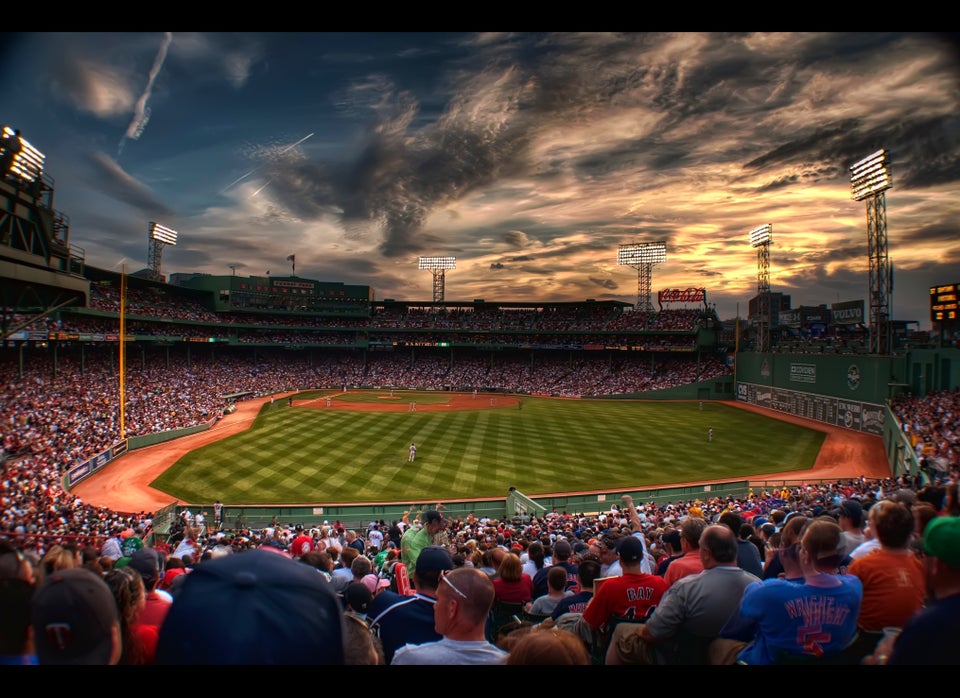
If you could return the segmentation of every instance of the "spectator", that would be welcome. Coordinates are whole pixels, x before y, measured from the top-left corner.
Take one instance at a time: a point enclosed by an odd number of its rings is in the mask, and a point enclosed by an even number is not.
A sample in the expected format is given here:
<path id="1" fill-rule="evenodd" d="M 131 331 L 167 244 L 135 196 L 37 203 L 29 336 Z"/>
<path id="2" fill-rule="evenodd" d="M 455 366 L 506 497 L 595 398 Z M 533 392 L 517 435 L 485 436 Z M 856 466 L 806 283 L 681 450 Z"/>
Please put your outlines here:
<path id="1" fill-rule="evenodd" d="M 21 665 L 37 665 L 39 662 L 36 654 L 30 619 L 31 602 L 34 591 L 33 585 L 17 577 L 0 577 L 0 615 L 0 666 Z"/>
<path id="2" fill-rule="evenodd" d="M 447 526 L 448 522 L 443 516 L 441 512 L 435 509 L 425 511 L 423 518 L 424 524 L 418 529 L 412 526 L 405 530 L 401 539 L 401 560 L 406 566 L 408 570 L 415 569 L 417 558 L 422 549 L 435 543 L 435 539 Z"/>
<path id="3" fill-rule="evenodd" d="M 862 585 L 856 577 L 834 573 L 843 558 L 843 543 L 839 525 L 828 519 L 815 519 L 804 531 L 800 546 L 800 561 L 804 574 L 803 584 L 779 580 L 771 580 L 747 586 L 737 611 L 719 632 L 721 638 L 711 648 L 711 664 L 772 664 L 787 656 L 801 656 L 819 658 L 839 653 L 846 649 L 857 636 L 856 623 L 862 599 Z"/>
<path id="4" fill-rule="evenodd" d="M 545 550 L 543 544 L 538 540 L 531 541 L 527 549 L 527 560 L 523 566 L 523 571 L 533 579 L 539 571 L 546 565 L 545 556 Z"/>
<path id="5" fill-rule="evenodd" d="M 547 616 L 551 615 L 557 604 L 567 596 L 572 596 L 574 592 L 567 590 L 568 576 L 567 569 L 561 564 L 549 566 L 547 577 L 548 590 L 546 594 L 537 597 L 527 605 L 527 612 L 535 616 Z"/>
<path id="6" fill-rule="evenodd" d="M 568 613 L 582 614 L 595 595 L 594 586 L 595 581 L 600 575 L 600 564 L 597 560 L 588 558 L 581 561 L 578 566 L 579 582 L 579 591 L 562 599 L 557 605 L 550 616 L 555 623 L 561 615 Z"/>
<path id="7" fill-rule="evenodd" d="M 595 633 L 600 633 L 605 639 L 608 633 L 607 626 L 613 617 L 625 618 L 629 621 L 639 621 L 649 616 L 660 601 L 666 590 L 666 584 L 663 578 L 656 575 L 640 572 L 644 551 L 639 541 L 634 536 L 624 536 L 619 540 L 618 553 L 623 571 L 621 576 L 608 578 L 595 593 L 594 597 L 583 612 L 583 619 Z M 624 622 L 617 625 L 615 637 L 623 633 L 636 633 L 637 622 Z"/>
<path id="8" fill-rule="evenodd" d="M 33 565 L 29 557 L 24 555 L 10 540 L 0 537 L 0 580 L 7 579 L 20 579 L 33 587 L 37 583 Z"/>
<path id="9" fill-rule="evenodd" d="M 485 632 L 487 619 L 494 600 L 493 584 L 489 577 L 478 569 L 463 567 L 441 574 L 441 582 L 437 590 L 437 599 L 434 606 L 435 628 L 442 636 L 441 640 L 417 645 L 407 644 L 396 651 L 391 664 L 398 665 L 427 664 L 432 665 L 461 665 L 504 664 L 508 654 L 485 639 Z"/>
<path id="10" fill-rule="evenodd" d="M 135 553 L 130 559 L 127 566 L 137 571 L 141 576 L 145 591 L 145 603 L 140 611 L 136 622 L 143 625 L 153 626 L 159 629 L 163 624 L 172 603 L 172 597 L 157 588 L 161 580 L 161 557 L 155 548 L 145 547 Z"/>
<path id="11" fill-rule="evenodd" d="M 496 600 L 514 603 L 525 603 L 533 600 L 533 580 L 523 572 L 523 566 L 518 556 L 514 553 L 505 553 L 501 561 L 496 578 L 493 579 Z"/>
<path id="12" fill-rule="evenodd" d="M 682 556 L 671 563 L 665 573 L 664 578 L 668 589 L 677 581 L 685 576 L 699 574 L 704 568 L 699 550 L 700 540 L 703 532 L 706 527 L 706 521 L 698 517 L 687 516 L 680 524 L 681 548 Z"/>
<path id="13" fill-rule="evenodd" d="M 910 548 L 910 540 L 914 525 L 913 515 L 906 505 L 888 500 L 880 501 L 870 509 L 870 518 L 874 533 L 880 545 L 879 549 L 853 562 L 847 569 L 847 573 L 860 579 L 864 591 L 857 624 L 861 630 L 876 634 L 878 640 L 884 626 L 902 627 L 923 605 L 926 599 L 925 577 L 922 563 Z"/>
<path id="14" fill-rule="evenodd" d="M 577 564 L 571 560 L 573 553 L 571 544 L 566 539 L 560 539 L 553 544 L 553 559 L 552 564 L 539 570 L 533 580 L 533 599 L 548 595 L 549 590 L 548 585 L 548 578 L 549 570 L 554 567 L 561 567 L 567 572 L 566 583 L 566 589 L 574 589 L 578 584 Z"/>
<path id="15" fill-rule="evenodd" d="M 45 579 L 35 591 L 31 604 L 32 629 L 39 665 L 67 664 L 76 665 L 114 665 L 119 662 L 122 652 L 122 641 L 118 609 L 110 589 L 100 577 L 85 568 L 72 568 L 56 571 Z"/>
<path id="16" fill-rule="evenodd" d="M 578 636 L 568 631 L 558 628 L 532 630 L 522 635 L 511 647 L 506 661 L 506 665 L 591 665 L 590 657 L 584 644 Z"/>
<path id="17" fill-rule="evenodd" d="M 157 650 L 157 664 L 226 665 L 307 665 L 344 663 L 343 613 L 341 602 L 320 575 L 309 567 L 285 556 L 257 549 L 206 561 L 187 576 L 161 628 Z"/>
<path id="18" fill-rule="evenodd" d="M 405 644 L 421 644 L 440 640 L 441 636 L 435 628 L 434 610 L 441 573 L 454 569 L 452 558 L 447 550 L 439 546 L 429 546 L 421 550 L 413 576 L 416 590 L 415 596 L 402 596 L 392 591 L 384 590 L 375 597 L 368 608 L 371 625 L 382 643 L 385 664 L 390 664 L 397 649 Z"/>
<path id="19" fill-rule="evenodd" d="M 104 575 L 104 580 L 110 588 L 117 604 L 120 621 L 122 642 L 122 651 L 118 665 L 154 665 L 159 631 L 158 627 L 139 623 L 139 616 L 145 605 L 146 593 L 140 573 L 129 565 L 123 568 L 111 570 Z"/>
<path id="20" fill-rule="evenodd" d="M 707 647 L 717 636 L 720 629 L 740 603 L 745 588 L 761 580 L 739 568 L 736 563 L 738 547 L 736 537 L 727 526 L 716 524 L 704 528 L 698 546 L 704 569 L 701 573 L 689 574 L 677 580 L 664 594 L 655 612 L 645 624 L 634 626 L 634 633 L 619 635 L 609 645 L 605 664 L 707 664 Z"/>
<path id="21" fill-rule="evenodd" d="M 752 542 L 743 538 L 740 534 L 743 524 L 743 520 L 740 514 L 734 511 L 727 511 L 720 516 L 718 523 L 728 526 L 737 538 L 738 548 L 737 565 L 742 569 L 759 578 L 763 577 L 763 566 L 758 549 Z"/>
<path id="22" fill-rule="evenodd" d="M 933 665 L 952 666 L 956 661 L 960 647 L 957 630 L 960 625 L 960 516 L 940 516 L 929 522 L 924 532 L 924 566 L 928 588 L 932 591 L 930 602 L 907 621 L 891 649 L 879 647 L 867 663 L 898 665 Z"/>
<path id="23" fill-rule="evenodd" d="M 373 632 L 365 619 L 352 613 L 346 613 L 344 625 L 344 664 L 351 666 L 384 665 L 383 649 L 379 640 Z"/>
<path id="24" fill-rule="evenodd" d="M 678 530 L 674 529 L 665 530 L 660 536 L 659 541 L 664 554 L 658 561 L 656 572 L 658 576 L 664 577 L 667 569 L 673 561 L 683 556 L 681 536 Z"/>
<path id="25" fill-rule="evenodd" d="M 844 549 L 844 557 L 849 556 L 858 546 L 864 542 L 864 534 L 863 527 L 864 521 L 862 505 L 856 500 L 847 499 L 843 501 L 837 511 L 838 521 L 843 533 Z"/>
<path id="26" fill-rule="evenodd" d="M 769 564 L 765 565 L 764 573 L 762 579 L 781 579 L 798 582 L 802 581 L 804 575 L 799 559 L 799 547 L 803 532 L 812 520 L 804 516 L 793 516 L 783 527 L 781 531 L 774 535 L 780 535 L 780 543 L 777 549 L 771 551 Z"/>

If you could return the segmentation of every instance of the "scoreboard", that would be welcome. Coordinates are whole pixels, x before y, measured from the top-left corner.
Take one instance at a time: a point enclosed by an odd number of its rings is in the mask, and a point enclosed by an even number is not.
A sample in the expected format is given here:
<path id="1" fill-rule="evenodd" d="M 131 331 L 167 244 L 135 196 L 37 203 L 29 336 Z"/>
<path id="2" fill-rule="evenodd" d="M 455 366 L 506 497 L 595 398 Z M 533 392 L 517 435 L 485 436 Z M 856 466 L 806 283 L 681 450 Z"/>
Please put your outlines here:
<path id="1" fill-rule="evenodd" d="M 950 284 L 930 287 L 930 319 L 934 322 L 949 322 L 958 320 L 958 315 L 960 292 L 960 283 Z"/>

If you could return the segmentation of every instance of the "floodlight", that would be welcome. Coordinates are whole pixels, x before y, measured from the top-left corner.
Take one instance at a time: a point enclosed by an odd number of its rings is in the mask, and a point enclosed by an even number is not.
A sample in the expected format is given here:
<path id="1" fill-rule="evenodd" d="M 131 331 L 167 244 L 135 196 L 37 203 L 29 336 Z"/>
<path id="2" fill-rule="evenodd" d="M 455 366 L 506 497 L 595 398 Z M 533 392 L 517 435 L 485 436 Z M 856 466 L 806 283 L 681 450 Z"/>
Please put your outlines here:
<path id="1" fill-rule="evenodd" d="M 444 301 L 445 271 L 456 268 L 456 257 L 420 257 L 418 268 L 421 270 L 430 270 L 433 275 L 433 299 L 435 303 Z"/>
<path id="2" fill-rule="evenodd" d="M 635 266 L 641 264 L 652 264 L 661 263 L 665 261 L 666 254 L 664 241 L 649 243 L 635 243 L 621 244 L 618 249 L 617 262 L 620 265 L 624 265 Z"/>
<path id="3" fill-rule="evenodd" d="M 178 233 L 173 230 L 155 222 L 151 222 L 149 232 L 150 239 L 158 241 L 164 244 L 172 245 L 176 245 L 177 241 Z"/>
<path id="4" fill-rule="evenodd" d="M 749 240 L 752 247 L 758 247 L 762 245 L 770 243 L 772 240 L 772 227 L 769 223 L 756 228 L 749 233 Z"/>
<path id="5" fill-rule="evenodd" d="M 419 257 L 419 270 L 439 270 L 456 269 L 456 257 Z"/>
<path id="6" fill-rule="evenodd" d="M 15 155 L 9 166 L 9 172 L 25 182 L 33 182 L 41 177 L 45 156 L 20 135 L 21 149 Z M 1 133 L 4 142 L 17 137 L 15 130 L 8 126 L 4 126 Z"/>
<path id="7" fill-rule="evenodd" d="M 854 200 L 860 201 L 892 188 L 892 177 L 888 168 L 889 164 L 889 158 L 887 149 L 881 149 L 850 167 L 852 192 Z"/>

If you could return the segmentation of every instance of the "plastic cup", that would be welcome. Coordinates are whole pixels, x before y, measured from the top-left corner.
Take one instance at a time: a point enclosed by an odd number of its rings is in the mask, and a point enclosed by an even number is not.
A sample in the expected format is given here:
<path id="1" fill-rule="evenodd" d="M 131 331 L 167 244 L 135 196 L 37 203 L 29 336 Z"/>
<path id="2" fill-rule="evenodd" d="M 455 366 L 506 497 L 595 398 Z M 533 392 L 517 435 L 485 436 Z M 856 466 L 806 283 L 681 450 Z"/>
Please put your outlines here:
<path id="1" fill-rule="evenodd" d="M 882 640 L 888 641 L 892 645 L 896 640 L 903 628 L 897 627 L 889 626 L 882 629 L 883 635 Z"/>

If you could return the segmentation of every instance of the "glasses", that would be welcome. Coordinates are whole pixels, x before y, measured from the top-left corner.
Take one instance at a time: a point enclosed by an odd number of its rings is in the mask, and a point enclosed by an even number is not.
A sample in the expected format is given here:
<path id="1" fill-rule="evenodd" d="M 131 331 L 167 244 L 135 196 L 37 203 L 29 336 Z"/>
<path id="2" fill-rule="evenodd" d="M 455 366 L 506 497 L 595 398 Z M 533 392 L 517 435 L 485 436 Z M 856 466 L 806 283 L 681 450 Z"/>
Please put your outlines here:
<path id="1" fill-rule="evenodd" d="M 466 594 L 453 584 L 448 577 L 450 570 L 443 570 L 440 574 L 441 580 L 445 583 L 457 594 L 464 599 L 468 598 Z"/>

